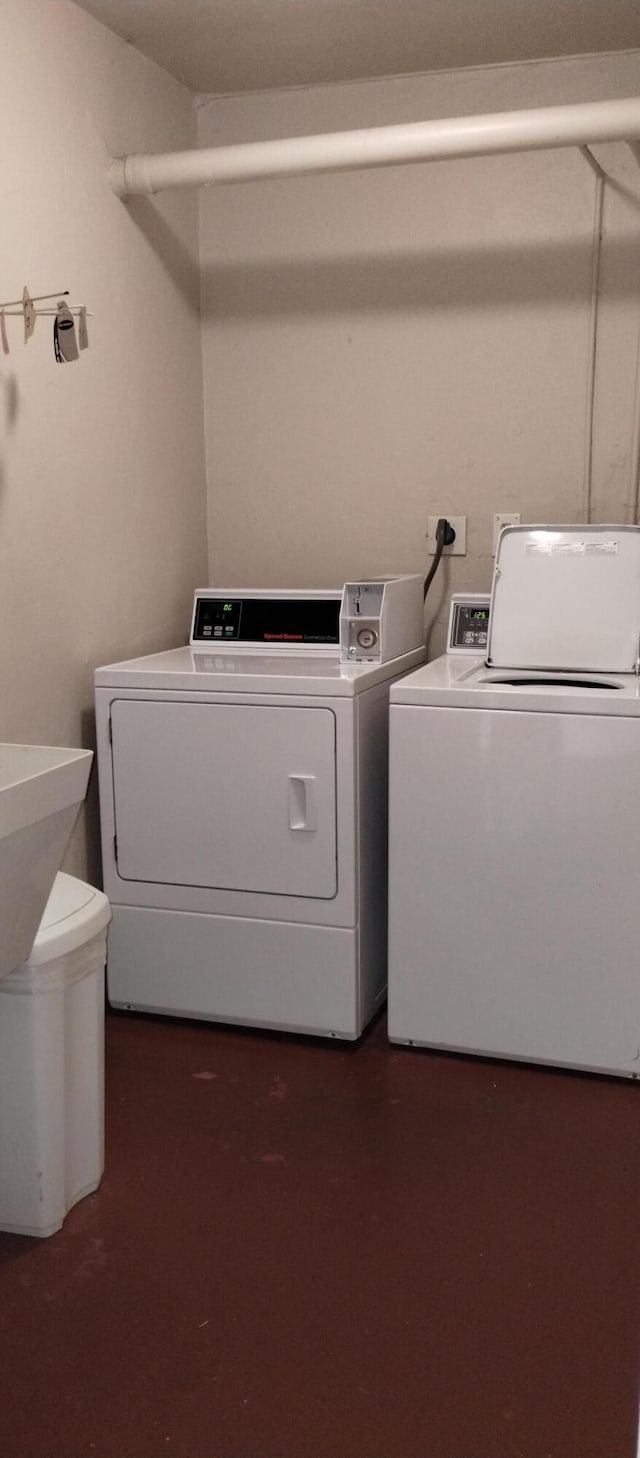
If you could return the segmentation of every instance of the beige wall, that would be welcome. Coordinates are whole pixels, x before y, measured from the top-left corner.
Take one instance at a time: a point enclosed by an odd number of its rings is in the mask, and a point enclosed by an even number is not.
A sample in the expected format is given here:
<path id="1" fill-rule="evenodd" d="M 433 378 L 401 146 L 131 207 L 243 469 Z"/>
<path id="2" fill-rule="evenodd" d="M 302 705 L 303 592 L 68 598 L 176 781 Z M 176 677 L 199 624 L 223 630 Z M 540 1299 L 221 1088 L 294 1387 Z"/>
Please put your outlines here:
<path id="1" fill-rule="evenodd" d="M 445 588 L 489 584 L 492 511 L 518 509 L 525 519 L 574 519 L 583 505 L 588 330 L 594 178 L 577 151 L 215 189 L 200 193 L 205 409 L 209 477 L 210 581 L 327 584 L 358 573 L 424 569 L 426 516 L 444 510 L 468 516 L 469 556 L 450 562 L 430 607 L 440 610 L 431 650 L 439 648 Z M 20 320 L 9 320 L 11 355 L 0 359 L 0 739 L 93 744 L 92 673 L 97 664 L 183 641 L 192 587 L 207 576 L 196 194 L 182 191 L 124 205 L 111 194 L 103 172 L 111 153 L 181 148 L 195 144 L 193 100 L 179 84 L 65 0 L 25 0 L 0 8 L 0 160 L 3 183 L 1 298 L 63 286 L 92 310 L 90 351 L 71 367 L 55 365 L 47 320 L 24 348 Z M 200 143 L 207 144 L 638 91 L 640 54 L 220 100 L 199 110 Z M 614 180 L 607 188 L 595 417 L 594 496 L 596 518 L 616 518 L 627 511 L 640 298 L 640 169 L 626 148 L 597 149 Z M 89 803 L 66 862 L 67 869 L 99 879 L 95 775 Z"/>
<path id="2" fill-rule="evenodd" d="M 429 604 L 438 614 L 430 650 L 439 652 L 448 591 L 490 585 L 493 511 L 520 510 L 523 520 L 576 520 L 583 511 L 587 371 L 595 178 L 577 149 L 209 189 L 200 194 L 206 438 L 208 455 L 211 582 L 221 584 L 329 584 L 360 573 L 424 570 L 426 516 L 444 511 L 468 516 L 468 555 L 448 563 Z M 623 56 L 489 69 L 211 101 L 199 109 L 199 143 L 206 145 L 636 93 L 640 83 L 640 52 Z M 617 518 L 627 510 L 636 348 L 640 320 L 640 168 L 626 147 L 596 149 L 615 181 L 607 186 L 594 439 L 594 518 Z"/>
<path id="3" fill-rule="evenodd" d="M 24 0 L 0 7 L 0 173 L 2 177 L 1 300 L 19 295 L 25 282 L 34 294 L 65 286 L 92 311 L 89 352 L 74 365 L 55 364 L 49 321 L 41 319 L 27 348 L 22 344 L 20 319 L 8 320 L 12 354 L 0 358 L 0 740 L 93 745 L 93 668 L 101 663 L 184 640 L 192 586 L 206 575 L 204 452 L 197 260 L 197 197 L 176 194 L 127 207 L 113 197 L 103 173 L 110 151 L 169 149 L 196 144 L 192 97 L 176 82 L 65 0 Z M 65 867 L 98 879 L 95 772 L 86 817 L 78 827 Z"/>

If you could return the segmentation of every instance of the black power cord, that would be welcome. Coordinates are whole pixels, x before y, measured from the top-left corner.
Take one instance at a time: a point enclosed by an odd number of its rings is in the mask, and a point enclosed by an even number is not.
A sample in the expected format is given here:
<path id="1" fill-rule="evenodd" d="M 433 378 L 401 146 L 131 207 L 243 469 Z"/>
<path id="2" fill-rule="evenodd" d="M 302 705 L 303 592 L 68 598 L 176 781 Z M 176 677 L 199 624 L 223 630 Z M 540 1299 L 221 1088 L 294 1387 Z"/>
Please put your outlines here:
<path id="1" fill-rule="evenodd" d="M 424 598 L 425 600 L 438 568 L 445 547 L 453 544 L 456 535 L 455 530 L 446 518 L 438 518 L 435 537 L 436 547 L 432 564 L 424 583 Z"/>

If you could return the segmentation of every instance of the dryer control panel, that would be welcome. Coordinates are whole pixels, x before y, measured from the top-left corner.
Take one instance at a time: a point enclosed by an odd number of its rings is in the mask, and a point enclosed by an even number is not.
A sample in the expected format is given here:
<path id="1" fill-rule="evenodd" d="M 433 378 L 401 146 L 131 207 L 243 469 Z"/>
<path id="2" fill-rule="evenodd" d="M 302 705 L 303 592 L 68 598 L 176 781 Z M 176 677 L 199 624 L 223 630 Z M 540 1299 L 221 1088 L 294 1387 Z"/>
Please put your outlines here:
<path id="1" fill-rule="evenodd" d="M 351 582 L 338 589 L 199 589 L 195 594 L 190 639 L 192 648 L 212 647 L 237 650 L 271 650 L 283 653 L 327 654 L 346 662 L 384 663 L 422 646 L 424 639 L 423 584 L 419 574 Z"/>
<path id="2" fill-rule="evenodd" d="M 333 648 L 335 652 L 339 643 L 339 621 L 341 593 L 302 595 L 277 593 L 252 594 L 231 592 L 222 594 L 204 590 L 196 594 L 191 635 L 191 645 L 230 645 L 237 647 Z"/>
<path id="3" fill-rule="evenodd" d="M 448 654 L 466 654 L 478 657 L 486 655 L 487 650 L 491 594 L 467 594 L 461 593 L 452 595 L 450 607 L 447 647 Z"/>
<path id="4" fill-rule="evenodd" d="M 424 644 L 424 597 L 423 578 L 418 575 L 406 575 L 393 578 L 379 578 L 347 583 L 343 590 L 340 620 L 340 656 L 343 661 L 372 663 L 388 661 Z"/>

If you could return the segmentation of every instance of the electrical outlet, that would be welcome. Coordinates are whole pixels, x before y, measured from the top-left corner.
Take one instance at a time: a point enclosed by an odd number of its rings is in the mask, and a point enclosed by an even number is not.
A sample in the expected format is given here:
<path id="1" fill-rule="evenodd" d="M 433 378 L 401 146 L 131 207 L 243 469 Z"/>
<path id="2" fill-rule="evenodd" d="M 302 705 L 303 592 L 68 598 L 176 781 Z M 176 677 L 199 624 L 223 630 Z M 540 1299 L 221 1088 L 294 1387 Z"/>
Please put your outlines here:
<path id="1" fill-rule="evenodd" d="M 428 555 L 433 556 L 436 550 L 436 536 L 437 524 L 441 517 L 446 517 L 455 532 L 455 540 L 451 546 L 445 546 L 443 555 L 447 556 L 454 555 L 466 555 L 466 516 L 454 516 L 444 511 L 438 516 L 428 516 Z"/>
<path id="2" fill-rule="evenodd" d="M 512 525 L 519 525 L 521 520 L 520 513 L 495 513 L 493 517 L 493 555 L 495 556 L 497 548 L 498 540 L 501 531 L 505 526 Z"/>

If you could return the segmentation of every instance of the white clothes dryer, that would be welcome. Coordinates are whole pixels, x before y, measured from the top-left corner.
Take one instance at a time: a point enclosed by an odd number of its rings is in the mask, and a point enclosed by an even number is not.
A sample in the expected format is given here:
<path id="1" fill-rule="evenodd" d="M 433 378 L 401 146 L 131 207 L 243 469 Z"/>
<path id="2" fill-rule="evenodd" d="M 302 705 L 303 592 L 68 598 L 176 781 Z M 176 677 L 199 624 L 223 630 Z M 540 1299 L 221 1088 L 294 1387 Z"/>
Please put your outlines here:
<path id="1" fill-rule="evenodd" d="M 208 589 L 196 594 L 190 646 L 99 669 L 95 678 L 104 879 L 113 914 L 106 971 L 112 1006 L 355 1039 L 383 1001 L 386 990 L 388 703 L 390 682 L 425 659 L 421 578 L 385 583 L 351 584 L 342 592 L 233 592 Z M 403 599 L 403 581 L 412 601 L 409 616 L 384 605 Z M 393 645 L 399 655 L 385 660 L 385 643 Z"/>
<path id="2" fill-rule="evenodd" d="M 486 656 L 450 652 L 393 685 L 390 694 L 389 1033 L 393 1041 L 640 1077 L 640 963 L 637 911 L 640 882 L 640 693 L 638 671 L 640 628 L 640 532 L 636 527 L 583 527 L 554 529 L 508 528 L 501 537 L 494 579 Z"/>

